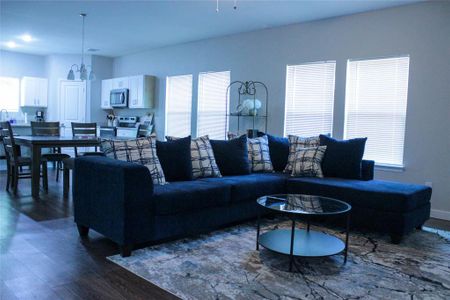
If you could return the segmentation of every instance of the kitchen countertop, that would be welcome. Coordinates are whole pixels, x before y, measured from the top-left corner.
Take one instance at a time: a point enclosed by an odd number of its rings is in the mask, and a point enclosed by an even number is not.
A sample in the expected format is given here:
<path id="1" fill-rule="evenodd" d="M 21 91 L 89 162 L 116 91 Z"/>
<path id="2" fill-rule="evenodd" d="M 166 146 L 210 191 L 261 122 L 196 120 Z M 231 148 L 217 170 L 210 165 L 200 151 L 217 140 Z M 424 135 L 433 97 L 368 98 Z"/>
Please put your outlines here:
<path id="1" fill-rule="evenodd" d="M 10 125 L 12 126 L 10 127 L 25 127 L 23 128 L 31 127 L 30 123 L 14 123 Z"/>

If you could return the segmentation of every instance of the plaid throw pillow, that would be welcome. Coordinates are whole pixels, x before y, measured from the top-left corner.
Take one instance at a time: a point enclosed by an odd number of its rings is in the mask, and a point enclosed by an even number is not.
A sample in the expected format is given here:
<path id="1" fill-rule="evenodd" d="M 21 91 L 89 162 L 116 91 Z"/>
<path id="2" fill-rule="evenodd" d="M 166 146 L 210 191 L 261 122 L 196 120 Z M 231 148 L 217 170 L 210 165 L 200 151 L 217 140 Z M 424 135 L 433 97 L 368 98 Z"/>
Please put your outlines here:
<path id="1" fill-rule="evenodd" d="M 270 157 L 268 139 L 267 135 L 257 138 L 247 139 L 249 158 L 250 163 L 251 161 L 251 168 L 252 172 L 272 172 L 274 171 Z"/>
<path id="2" fill-rule="evenodd" d="M 211 144 L 210 143 L 209 137 L 206 135 L 191 140 L 191 157 L 193 177 L 194 179 L 198 178 L 207 177 L 222 177 L 216 162 Z M 180 139 L 176 137 L 166 136 L 166 140 L 173 140 Z"/>
<path id="3" fill-rule="evenodd" d="M 161 185 L 166 184 L 165 177 L 159 160 L 156 151 L 156 138 L 153 134 L 152 136 L 129 140 L 102 140 L 100 147 L 102 152 L 108 157 L 119 160 L 136 163 L 146 166 L 149 169 L 153 183 Z"/>
<path id="4" fill-rule="evenodd" d="M 289 144 L 289 150 L 288 161 L 284 171 L 286 173 L 291 173 L 293 168 L 293 164 L 295 159 L 296 153 L 298 148 L 307 148 L 318 147 L 320 144 L 320 140 L 319 136 L 303 138 L 305 137 L 290 135 L 288 136 Z"/>
<path id="5" fill-rule="evenodd" d="M 323 174 L 321 166 L 322 160 L 324 156 L 327 146 L 318 146 L 320 147 L 308 148 L 298 148 L 295 155 L 295 159 L 293 165 L 291 176 L 306 177 L 323 177 Z"/>

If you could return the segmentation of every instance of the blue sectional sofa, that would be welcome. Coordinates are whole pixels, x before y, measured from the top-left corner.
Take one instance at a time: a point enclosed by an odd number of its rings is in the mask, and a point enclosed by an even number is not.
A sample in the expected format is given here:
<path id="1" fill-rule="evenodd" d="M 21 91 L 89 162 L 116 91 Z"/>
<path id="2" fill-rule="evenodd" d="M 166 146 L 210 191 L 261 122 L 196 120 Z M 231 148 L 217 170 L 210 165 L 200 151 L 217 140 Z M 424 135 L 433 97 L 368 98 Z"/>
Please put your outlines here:
<path id="1" fill-rule="evenodd" d="M 75 160 L 73 191 L 75 221 L 81 236 L 87 236 L 89 229 L 93 229 L 119 244 L 122 256 L 129 256 L 133 246 L 143 243 L 160 241 L 213 230 L 226 225 L 257 217 L 258 208 L 255 199 L 264 195 L 282 193 L 299 193 L 329 196 L 349 202 L 352 206 L 352 227 L 362 227 L 390 234 L 393 242 L 399 242 L 402 236 L 421 226 L 429 217 L 431 189 L 425 186 L 373 180 L 374 165 L 373 161 L 363 161 L 362 168 L 363 179 L 355 180 L 335 178 L 293 178 L 281 173 L 259 173 L 237 176 L 227 176 L 220 178 L 206 178 L 190 181 L 173 182 L 167 185 L 153 185 L 148 169 L 144 166 L 103 157 L 80 157 Z"/>

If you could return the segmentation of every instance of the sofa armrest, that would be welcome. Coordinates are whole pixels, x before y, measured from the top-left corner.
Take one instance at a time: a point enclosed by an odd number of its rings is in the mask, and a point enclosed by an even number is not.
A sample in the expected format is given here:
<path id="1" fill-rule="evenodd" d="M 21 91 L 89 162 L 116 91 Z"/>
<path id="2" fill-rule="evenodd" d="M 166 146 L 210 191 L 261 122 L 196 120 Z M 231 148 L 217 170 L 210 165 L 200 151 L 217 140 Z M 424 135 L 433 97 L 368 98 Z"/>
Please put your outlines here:
<path id="1" fill-rule="evenodd" d="M 361 179 L 366 181 L 375 179 L 374 178 L 374 170 L 375 162 L 372 160 L 362 160 L 361 173 Z"/>
<path id="2" fill-rule="evenodd" d="M 150 219 L 151 198 L 153 193 L 153 185 L 149 170 L 145 166 L 116 160 L 99 156 L 86 156 L 75 159 L 73 178 L 73 189 L 74 217 L 77 225 L 90 228 L 106 236 L 120 245 L 126 245 L 136 242 L 136 237 L 142 232 L 135 232 L 142 228 L 140 223 Z"/>

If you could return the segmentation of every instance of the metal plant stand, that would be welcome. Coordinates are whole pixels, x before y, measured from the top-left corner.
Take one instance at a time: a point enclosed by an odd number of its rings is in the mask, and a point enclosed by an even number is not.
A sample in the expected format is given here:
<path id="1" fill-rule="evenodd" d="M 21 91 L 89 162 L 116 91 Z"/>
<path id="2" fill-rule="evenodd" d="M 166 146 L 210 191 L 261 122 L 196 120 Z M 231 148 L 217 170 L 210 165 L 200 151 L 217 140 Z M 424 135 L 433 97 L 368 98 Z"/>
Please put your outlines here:
<path id="1" fill-rule="evenodd" d="M 227 108 L 227 121 L 228 123 L 230 118 L 236 119 L 237 125 L 237 134 L 243 134 L 244 132 L 243 127 L 245 120 L 250 120 L 252 125 L 252 131 L 253 135 L 249 138 L 255 137 L 257 133 L 257 124 L 259 121 L 264 122 L 264 132 L 267 132 L 268 104 L 268 89 L 264 83 L 257 81 L 233 81 L 227 88 L 227 105 L 230 105 L 230 96 L 232 88 L 236 86 L 238 98 L 237 107 L 241 108 L 244 100 L 253 99 L 253 107 L 256 107 L 257 100 L 261 101 L 261 110 L 259 111 L 254 109 L 251 111 L 230 112 Z M 264 98 L 257 98 L 258 95 Z M 226 131 L 225 136 L 228 135 Z"/>

